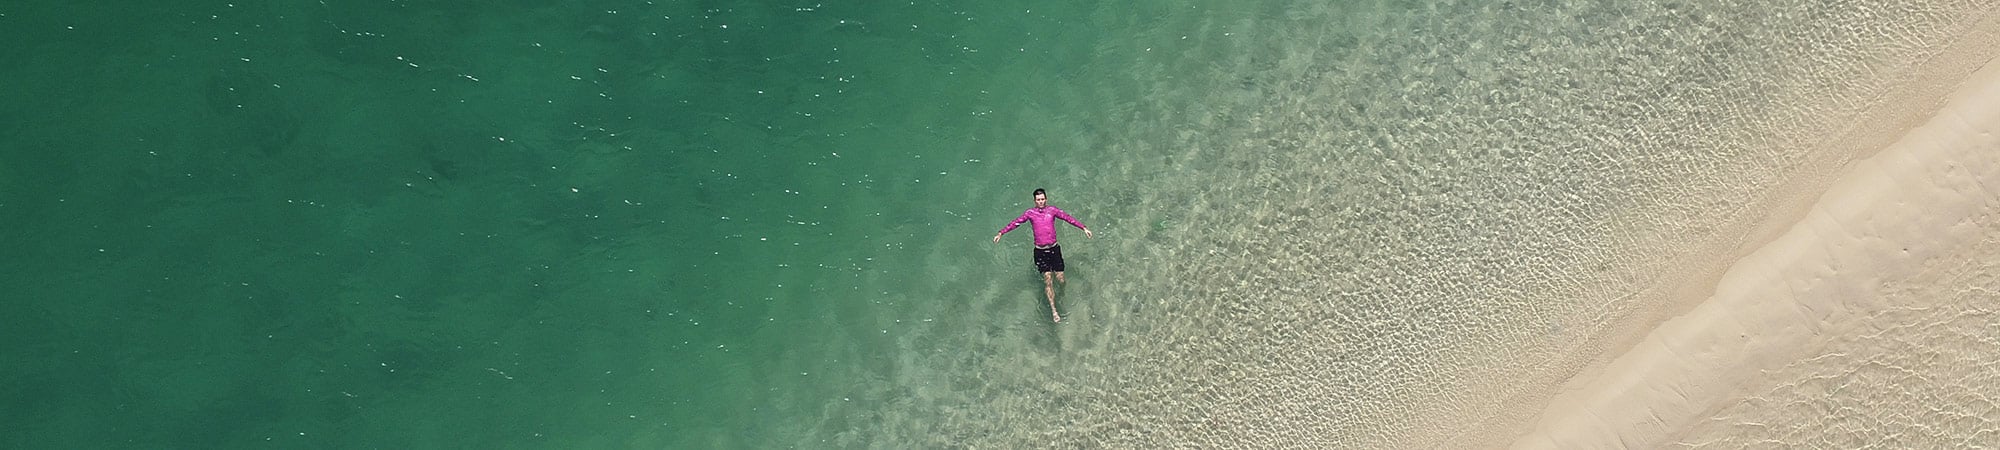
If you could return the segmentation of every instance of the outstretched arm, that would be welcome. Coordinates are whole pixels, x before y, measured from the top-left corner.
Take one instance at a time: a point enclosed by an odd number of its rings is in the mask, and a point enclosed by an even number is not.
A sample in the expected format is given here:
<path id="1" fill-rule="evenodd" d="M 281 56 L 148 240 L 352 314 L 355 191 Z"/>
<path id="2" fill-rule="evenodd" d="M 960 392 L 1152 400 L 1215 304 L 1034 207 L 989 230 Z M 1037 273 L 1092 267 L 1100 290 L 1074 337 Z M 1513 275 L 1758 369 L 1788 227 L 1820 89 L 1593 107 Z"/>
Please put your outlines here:
<path id="1" fill-rule="evenodd" d="M 998 232 L 993 238 L 993 242 L 998 243 L 1001 238 L 1001 236 L 1009 232 L 1022 223 L 1028 221 L 1030 217 L 1028 213 L 1024 211 L 1024 213 L 1015 220 L 1010 223 Z"/>
<path id="2" fill-rule="evenodd" d="M 1066 213 L 1059 208 L 1056 207 L 1054 215 L 1063 220 L 1084 231 L 1087 237 L 1094 238 L 1093 232 L 1083 225 L 1076 219 Z"/>

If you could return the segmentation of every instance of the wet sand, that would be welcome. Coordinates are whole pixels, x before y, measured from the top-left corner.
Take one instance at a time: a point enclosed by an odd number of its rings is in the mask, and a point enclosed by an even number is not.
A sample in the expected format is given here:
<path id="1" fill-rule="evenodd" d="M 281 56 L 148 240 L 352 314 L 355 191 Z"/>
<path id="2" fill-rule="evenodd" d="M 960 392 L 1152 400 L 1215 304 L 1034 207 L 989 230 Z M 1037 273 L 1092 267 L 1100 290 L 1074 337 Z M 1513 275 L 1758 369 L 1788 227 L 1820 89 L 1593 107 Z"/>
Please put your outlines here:
<path id="1" fill-rule="evenodd" d="M 1992 64 L 1996 21 L 1989 19 L 1949 50 L 1940 53 L 1901 98 L 1883 99 L 1841 145 L 1891 142 L 1846 165 L 1818 196 L 1806 195 L 1794 213 L 1776 212 L 1761 226 L 1771 238 L 1753 232 L 1715 280 L 1693 280 L 1686 312 L 1660 323 L 1638 325 L 1632 345 L 1612 351 L 1562 384 L 1547 401 L 1521 407 L 1541 410 L 1512 433 L 1496 433 L 1494 447 L 1511 440 L 1516 448 L 1577 448 L 1752 447 L 1776 445 L 1958 447 L 2000 439 L 2000 366 L 2000 343 L 1991 333 L 2000 322 L 2000 245 L 2000 77 L 2000 65 Z M 1900 117 L 1919 120 L 1914 127 L 1865 120 Z"/>

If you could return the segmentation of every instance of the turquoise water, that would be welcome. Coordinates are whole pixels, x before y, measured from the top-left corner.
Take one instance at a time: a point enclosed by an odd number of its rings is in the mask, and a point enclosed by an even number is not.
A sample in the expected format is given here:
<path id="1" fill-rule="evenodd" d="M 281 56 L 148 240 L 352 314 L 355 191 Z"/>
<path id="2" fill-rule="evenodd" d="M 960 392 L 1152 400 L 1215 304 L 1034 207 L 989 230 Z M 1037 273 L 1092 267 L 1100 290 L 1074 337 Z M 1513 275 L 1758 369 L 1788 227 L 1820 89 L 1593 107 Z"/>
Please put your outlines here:
<path id="1" fill-rule="evenodd" d="M 8 369 L 0 374 L 4 447 L 452 447 L 657 448 L 1416 445 L 1492 416 L 1522 381 L 1552 375 L 1646 289 L 1670 281 L 1777 187 L 1812 179 L 1850 155 L 1815 152 L 1821 139 L 1900 82 L 1898 71 L 1944 46 L 1986 4 L 1423 2 L 1183 1 L 1128 4 L 1041 1 L 940 3 L 510 2 L 472 7 L 416 2 L 138 5 L 118 9 L 47 2 L 0 7 L 8 88 L 0 91 L 0 274 Z M 1058 292 L 1065 322 L 1050 324 L 1024 232 L 987 242 L 1040 188 L 1099 234 L 1062 230 L 1071 281 Z"/>

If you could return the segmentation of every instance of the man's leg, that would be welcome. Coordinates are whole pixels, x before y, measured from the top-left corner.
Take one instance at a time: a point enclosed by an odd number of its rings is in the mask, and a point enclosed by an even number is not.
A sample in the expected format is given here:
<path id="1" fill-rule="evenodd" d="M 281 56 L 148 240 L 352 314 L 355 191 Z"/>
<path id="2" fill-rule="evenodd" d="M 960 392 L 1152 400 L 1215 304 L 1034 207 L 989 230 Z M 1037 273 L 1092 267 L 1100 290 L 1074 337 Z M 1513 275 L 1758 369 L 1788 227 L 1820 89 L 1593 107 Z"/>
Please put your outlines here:
<path id="1" fill-rule="evenodd" d="M 1054 299 L 1053 286 L 1051 279 L 1051 272 L 1043 272 L 1045 284 L 1045 290 L 1051 309 L 1053 318 L 1055 322 L 1060 322 L 1060 316 L 1056 309 L 1056 304 Z"/>
<path id="2" fill-rule="evenodd" d="M 1055 271 L 1054 275 L 1057 282 L 1066 283 L 1064 276 L 1062 271 Z"/>

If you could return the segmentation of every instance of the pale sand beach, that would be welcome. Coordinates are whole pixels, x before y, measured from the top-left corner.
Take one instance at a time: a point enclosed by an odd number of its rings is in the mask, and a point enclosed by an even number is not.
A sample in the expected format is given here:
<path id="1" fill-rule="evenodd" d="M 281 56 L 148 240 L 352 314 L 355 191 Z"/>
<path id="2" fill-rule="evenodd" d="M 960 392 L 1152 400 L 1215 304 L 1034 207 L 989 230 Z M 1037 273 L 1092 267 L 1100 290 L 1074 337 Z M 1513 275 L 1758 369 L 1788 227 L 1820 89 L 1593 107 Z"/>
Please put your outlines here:
<path id="1" fill-rule="evenodd" d="M 1883 99 L 1865 119 L 1891 119 L 1880 123 L 1857 123 L 1848 142 L 1893 141 L 1873 152 L 1864 149 L 1796 213 L 1773 212 L 1759 228 L 1774 231 L 1767 240 L 1753 232 L 1717 280 L 1690 289 L 1685 313 L 1635 332 L 1636 343 L 1608 354 L 1564 383 L 1530 420 L 1514 433 L 1491 436 L 1516 448 L 1727 448 L 1780 446 L 1966 448 L 2000 441 L 2000 294 L 2000 178 L 2000 66 L 1993 63 L 1994 20 L 1988 20 L 1951 49 L 1939 54 L 1902 98 Z M 1918 126 L 1898 126 L 1897 117 L 1921 120 Z"/>

